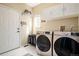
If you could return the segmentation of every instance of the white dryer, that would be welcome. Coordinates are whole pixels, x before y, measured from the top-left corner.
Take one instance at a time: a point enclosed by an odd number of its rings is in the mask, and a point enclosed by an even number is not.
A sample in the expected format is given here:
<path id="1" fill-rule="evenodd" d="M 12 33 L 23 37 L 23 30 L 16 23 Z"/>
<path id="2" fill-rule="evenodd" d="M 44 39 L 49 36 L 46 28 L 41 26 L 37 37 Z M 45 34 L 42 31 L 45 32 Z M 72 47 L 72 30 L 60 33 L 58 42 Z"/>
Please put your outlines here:
<path id="1" fill-rule="evenodd" d="M 79 56 L 79 33 L 75 33 L 67 32 L 54 32 L 54 36 L 53 45 L 53 55 L 56 56 Z M 77 34 L 78 34 L 78 35 L 77 36 Z"/>
<path id="2" fill-rule="evenodd" d="M 52 33 L 54 32 L 45 32 L 42 34 L 38 34 L 36 37 L 36 45 L 37 53 L 40 55 L 46 56 L 50 56 L 53 55 L 53 51 L 52 53 L 53 49 L 52 50 L 53 46 L 52 48 L 53 44 L 53 34 Z"/>

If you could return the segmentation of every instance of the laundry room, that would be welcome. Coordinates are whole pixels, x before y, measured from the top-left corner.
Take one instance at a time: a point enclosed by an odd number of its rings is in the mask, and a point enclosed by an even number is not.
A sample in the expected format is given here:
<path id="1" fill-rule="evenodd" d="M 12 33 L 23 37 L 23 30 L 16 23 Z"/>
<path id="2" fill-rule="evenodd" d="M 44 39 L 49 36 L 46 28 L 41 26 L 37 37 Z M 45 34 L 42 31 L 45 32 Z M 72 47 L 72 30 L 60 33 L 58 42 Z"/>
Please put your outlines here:
<path id="1" fill-rule="evenodd" d="M 0 56 L 79 56 L 79 39 L 78 41 L 79 37 L 79 3 L 0 3 L 0 32 L 1 30 L 0 35 Z"/>

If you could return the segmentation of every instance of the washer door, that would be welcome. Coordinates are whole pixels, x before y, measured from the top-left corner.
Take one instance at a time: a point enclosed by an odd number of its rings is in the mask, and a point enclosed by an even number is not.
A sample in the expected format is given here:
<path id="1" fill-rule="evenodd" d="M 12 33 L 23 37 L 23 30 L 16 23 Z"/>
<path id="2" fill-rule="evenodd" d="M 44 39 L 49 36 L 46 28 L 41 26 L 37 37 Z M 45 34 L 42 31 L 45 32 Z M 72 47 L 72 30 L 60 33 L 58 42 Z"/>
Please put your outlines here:
<path id="1" fill-rule="evenodd" d="M 62 37 L 58 39 L 57 39 L 54 44 L 54 49 L 57 55 L 62 56 L 78 56 L 79 54 L 79 43 L 71 38 L 67 37 Z"/>
<path id="2" fill-rule="evenodd" d="M 37 46 L 39 49 L 40 50 L 43 52 L 45 52 L 49 51 L 51 44 L 49 39 L 47 39 L 49 38 L 44 35 L 40 35 L 37 39 Z"/>

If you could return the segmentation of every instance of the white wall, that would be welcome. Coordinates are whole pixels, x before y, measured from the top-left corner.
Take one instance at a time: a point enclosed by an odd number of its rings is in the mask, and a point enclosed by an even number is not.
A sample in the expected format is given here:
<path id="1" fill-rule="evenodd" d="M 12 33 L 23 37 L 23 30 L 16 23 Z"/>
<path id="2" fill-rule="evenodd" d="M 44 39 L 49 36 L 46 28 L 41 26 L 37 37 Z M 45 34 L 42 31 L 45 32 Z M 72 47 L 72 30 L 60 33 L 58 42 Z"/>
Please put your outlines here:
<path id="1" fill-rule="evenodd" d="M 71 27 L 73 27 L 73 31 L 78 31 L 78 17 L 74 17 L 70 18 L 66 18 L 64 19 L 54 20 L 48 21 L 44 23 L 41 23 L 41 27 L 40 30 L 44 31 L 48 30 L 47 31 L 51 30 L 49 31 L 59 31 L 60 30 L 60 26 L 65 26 L 66 27 L 65 31 L 71 31 Z"/>

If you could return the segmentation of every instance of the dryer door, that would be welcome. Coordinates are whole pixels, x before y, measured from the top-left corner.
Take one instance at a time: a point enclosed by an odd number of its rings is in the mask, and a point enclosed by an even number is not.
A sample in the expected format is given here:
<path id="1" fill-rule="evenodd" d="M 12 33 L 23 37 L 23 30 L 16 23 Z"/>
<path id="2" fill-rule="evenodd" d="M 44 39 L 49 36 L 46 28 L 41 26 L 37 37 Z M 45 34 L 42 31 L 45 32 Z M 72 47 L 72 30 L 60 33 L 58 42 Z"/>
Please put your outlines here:
<path id="1" fill-rule="evenodd" d="M 49 38 L 44 35 L 40 35 L 37 39 L 37 47 L 38 47 L 40 51 L 45 52 L 49 51 L 50 49 L 51 44 Z"/>
<path id="2" fill-rule="evenodd" d="M 54 49 L 57 55 L 62 56 L 78 56 L 79 54 L 79 43 L 71 38 L 67 37 L 62 37 L 58 39 L 57 39 L 54 44 Z"/>

